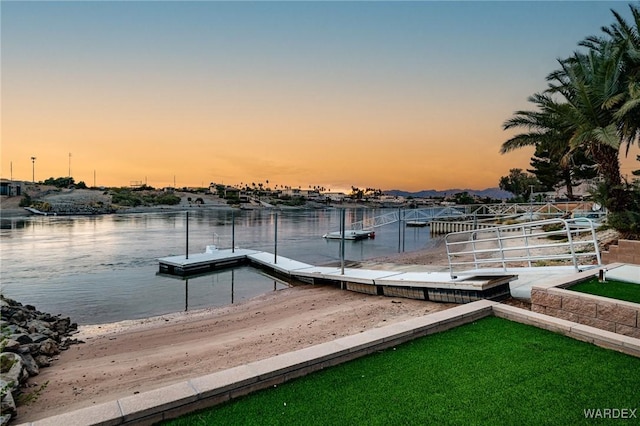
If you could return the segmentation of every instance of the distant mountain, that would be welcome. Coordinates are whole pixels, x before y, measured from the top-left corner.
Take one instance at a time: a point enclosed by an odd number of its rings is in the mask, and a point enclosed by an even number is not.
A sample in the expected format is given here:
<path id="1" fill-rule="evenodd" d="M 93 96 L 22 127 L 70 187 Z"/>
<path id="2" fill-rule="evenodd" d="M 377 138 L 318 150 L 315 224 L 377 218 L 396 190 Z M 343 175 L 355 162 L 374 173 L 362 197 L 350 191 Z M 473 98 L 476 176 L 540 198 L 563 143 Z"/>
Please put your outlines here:
<path id="1" fill-rule="evenodd" d="M 394 190 L 383 191 L 387 195 L 421 198 L 429 198 L 451 196 L 457 193 L 467 192 L 471 195 L 475 195 L 481 197 L 489 197 L 495 199 L 509 199 L 515 197 L 512 193 L 500 189 L 500 188 L 495 187 L 481 190 L 467 189 L 450 189 L 438 191 L 439 190 L 424 190 L 416 192 L 411 192 L 394 189 Z"/>

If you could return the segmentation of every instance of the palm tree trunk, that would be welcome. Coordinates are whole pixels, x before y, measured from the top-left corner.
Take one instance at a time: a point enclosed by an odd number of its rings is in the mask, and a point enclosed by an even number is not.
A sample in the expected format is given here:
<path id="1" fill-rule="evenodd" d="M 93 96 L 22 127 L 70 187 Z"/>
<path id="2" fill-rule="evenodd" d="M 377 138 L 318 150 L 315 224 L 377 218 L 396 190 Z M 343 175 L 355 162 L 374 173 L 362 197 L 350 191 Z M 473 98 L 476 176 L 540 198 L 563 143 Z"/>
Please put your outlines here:
<path id="1" fill-rule="evenodd" d="M 570 168 L 566 167 L 562 170 L 563 181 L 564 179 L 566 190 L 566 197 L 570 200 L 574 200 L 572 176 Z"/>
<path id="2" fill-rule="evenodd" d="M 593 157 L 598 166 L 599 172 L 603 179 L 605 184 L 609 191 L 610 196 L 605 206 L 610 212 L 621 212 L 627 209 L 629 200 L 628 195 L 623 186 L 620 171 L 620 163 L 617 149 L 601 144 L 594 144 L 593 149 Z"/>

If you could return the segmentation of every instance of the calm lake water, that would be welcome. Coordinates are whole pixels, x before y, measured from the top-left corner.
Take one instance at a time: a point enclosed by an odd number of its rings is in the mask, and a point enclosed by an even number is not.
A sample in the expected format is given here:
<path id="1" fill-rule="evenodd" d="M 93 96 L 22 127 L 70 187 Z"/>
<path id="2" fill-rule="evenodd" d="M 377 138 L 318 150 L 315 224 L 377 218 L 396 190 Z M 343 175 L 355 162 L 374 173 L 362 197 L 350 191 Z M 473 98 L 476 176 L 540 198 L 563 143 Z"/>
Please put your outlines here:
<path id="1" fill-rule="evenodd" d="M 182 280 L 158 275 L 158 257 L 184 254 L 186 250 L 186 214 L 181 212 L 63 217 L 33 217 L 18 219 L 3 219 L 0 234 L 0 277 L 3 294 L 24 304 L 35 305 L 38 310 L 70 317 L 79 324 L 98 324 L 165 314 L 192 309 L 228 305 L 271 291 L 286 288 L 286 284 L 274 279 L 251 267 L 240 267 Z M 189 253 L 204 252 L 206 245 L 215 244 L 222 249 L 231 247 L 233 228 L 237 247 L 267 251 L 273 253 L 277 220 L 277 255 L 317 265 L 340 261 L 340 241 L 322 239 L 324 233 L 339 230 L 340 210 L 244 211 L 191 209 L 188 214 Z M 355 261 L 433 246 L 428 228 L 401 228 L 395 223 L 376 228 L 376 239 L 345 242 L 345 259 Z M 385 213 L 390 210 L 353 209 L 346 212 L 347 229 L 350 223 Z"/>

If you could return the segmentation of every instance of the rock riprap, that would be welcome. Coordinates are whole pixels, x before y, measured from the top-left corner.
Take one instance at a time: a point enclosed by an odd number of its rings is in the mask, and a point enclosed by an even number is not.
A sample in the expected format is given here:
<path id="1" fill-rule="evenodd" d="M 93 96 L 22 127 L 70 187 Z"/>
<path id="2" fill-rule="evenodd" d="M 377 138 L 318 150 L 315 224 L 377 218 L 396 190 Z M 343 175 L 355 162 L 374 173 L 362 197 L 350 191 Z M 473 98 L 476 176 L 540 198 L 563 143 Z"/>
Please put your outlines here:
<path id="1" fill-rule="evenodd" d="M 1 397 L 0 414 L 0 426 L 4 426 L 19 415 L 16 402 L 23 396 L 28 400 L 29 395 L 24 392 L 24 386 L 29 377 L 38 375 L 40 368 L 49 366 L 56 355 L 78 341 L 69 337 L 77 331 L 77 324 L 71 322 L 70 318 L 37 311 L 34 306 L 26 305 L 0 295 L 1 320 L 0 325 L 1 336 L 0 349 L 0 393 Z"/>

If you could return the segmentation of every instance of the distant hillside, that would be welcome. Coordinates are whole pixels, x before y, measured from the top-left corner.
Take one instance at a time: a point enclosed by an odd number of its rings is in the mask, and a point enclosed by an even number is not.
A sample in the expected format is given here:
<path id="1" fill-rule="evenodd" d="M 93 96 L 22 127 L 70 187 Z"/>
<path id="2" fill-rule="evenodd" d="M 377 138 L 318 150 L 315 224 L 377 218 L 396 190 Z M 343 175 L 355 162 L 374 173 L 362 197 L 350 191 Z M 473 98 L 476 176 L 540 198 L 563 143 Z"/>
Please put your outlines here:
<path id="1" fill-rule="evenodd" d="M 508 199 L 513 198 L 513 194 L 495 187 L 496 188 L 489 188 L 481 190 L 467 189 L 449 189 L 440 191 L 436 190 L 424 190 L 416 192 L 411 192 L 393 189 L 383 192 L 387 195 L 400 196 L 406 197 L 427 198 L 450 196 L 457 193 L 467 192 L 471 195 L 475 195 L 481 197 L 489 197 L 495 199 Z"/>

